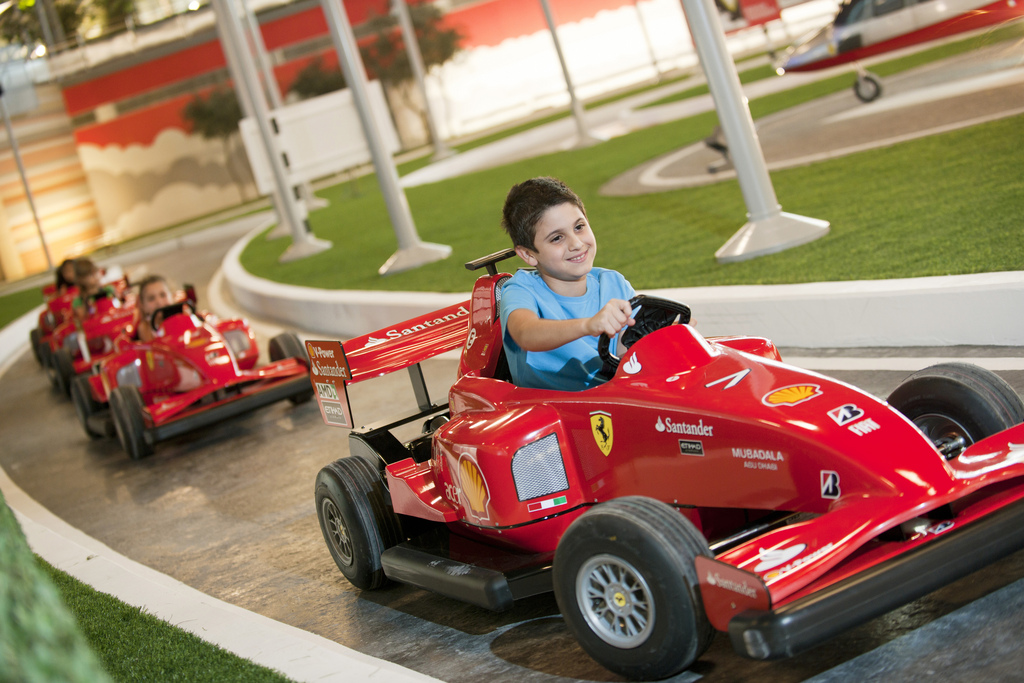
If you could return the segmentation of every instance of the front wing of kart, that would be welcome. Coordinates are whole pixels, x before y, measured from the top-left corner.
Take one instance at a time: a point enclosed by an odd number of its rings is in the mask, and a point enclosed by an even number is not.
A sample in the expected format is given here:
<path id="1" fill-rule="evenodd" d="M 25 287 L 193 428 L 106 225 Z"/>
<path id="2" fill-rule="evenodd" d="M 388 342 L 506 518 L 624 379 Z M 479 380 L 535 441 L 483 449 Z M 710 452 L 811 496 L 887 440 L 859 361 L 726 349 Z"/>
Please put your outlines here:
<path id="1" fill-rule="evenodd" d="M 904 540 L 881 541 L 865 545 L 800 589 L 780 598 L 780 587 L 806 570 L 814 571 L 813 551 L 803 563 L 799 559 L 777 572 L 782 578 L 773 579 L 770 573 L 756 574 L 721 560 L 729 558 L 729 553 L 719 554 L 718 559 L 698 558 L 696 564 L 705 610 L 716 629 L 728 632 L 735 651 L 754 659 L 772 659 L 792 656 L 849 629 L 925 595 L 1024 548 L 1024 487 L 1019 468 L 1024 449 L 1017 443 L 1024 434 L 1024 424 L 976 444 L 968 453 L 975 453 L 974 459 L 1004 459 L 1002 466 L 983 472 L 972 466 L 972 473 L 980 479 L 942 507 L 934 509 L 931 526 Z M 885 501 L 864 500 L 863 508 L 885 509 Z M 963 478 L 968 471 L 952 466 L 953 471 Z M 824 524 L 831 512 L 817 519 Z M 1003 445 L 992 448 L 998 439 Z"/>

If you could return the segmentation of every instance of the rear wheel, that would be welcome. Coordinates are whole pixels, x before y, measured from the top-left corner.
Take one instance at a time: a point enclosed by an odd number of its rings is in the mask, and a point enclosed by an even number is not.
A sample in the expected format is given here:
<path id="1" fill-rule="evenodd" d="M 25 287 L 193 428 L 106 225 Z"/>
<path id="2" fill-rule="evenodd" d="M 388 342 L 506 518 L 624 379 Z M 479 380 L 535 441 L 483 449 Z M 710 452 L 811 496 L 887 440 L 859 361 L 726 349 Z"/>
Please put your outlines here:
<path id="1" fill-rule="evenodd" d="M 344 576 L 355 586 L 363 590 L 371 590 L 381 587 L 388 582 L 381 565 L 381 553 L 402 541 L 401 528 L 397 515 L 391 509 L 381 477 L 374 465 L 357 456 L 340 459 L 324 467 L 317 476 L 315 490 L 315 504 L 322 533 L 332 556 Z"/>
<path id="2" fill-rule="evenodd" d="M 308 357 L 304 345 L 294 333 L 282 333 L 269 340 L 268 353 L 270 360 L 274 362 L 288 358 L 294 358 L 308 366 Z M 309 390 L 289 397 L 289 401 L 296 405 L 308 402 L 313 396 L 312 384 Z"/>
<path id="3" fill-rule="evenodd" d="M 80 422 L 87 435 L 92 438 L 97 438 L 107 435 L 92 429 L 89 424 L 89 418 L 102 410 L 103 406 L 93 399 L 88 376 L 84 375 L 79 375 L 73 378 L 71 386 L 71 397 Z"/>
<path id="4" fill-rule="evenodd" d="M 57 389 L 66 396 L 70 396 L 71 383 L 76 374 L 74 367 L 74 362 L 70 352 L 62 348 L 57 351 L 53 356 L 52 360 L 54 375 L 54 383 Z"/>
<path id="5" fill-rule="evenodd" d="M 910 419 L 936 446 L 947 460 L 955 458 L 967 447 L 978 441 L 1024 421 L 1024 404 L 1011 386 L 992 372 L 974 365 L 959 363 L 945 363 L 926 368 L 909 376 L 888 397 L 889 404 Z"/>
<path id="6" fill-rule="evenodd" d="M 703 609 L 695 563 L 696 556 L 711 556 L 706 540 L 679 512 L 664 503 L 643 497 L 627 497 L 598 505 L 571 524 L 557 546 L 552 574 L 556 599 L 569 628 L 585 651 L 603 666 L 627 678 L 649 680 L 673 676 L 690 666 L 710 645 L 714 632 Z"/>
<path id="7" fill-rule="evenodd" d="M 144 414 L 145 406 L 139 389 L 134 386 L 118 386 L 110 393 L 110 407 L 116 433 L 123 448 L 134 461 L 153 454 L 152 444 L 148 442 L 146 436 Z"/>

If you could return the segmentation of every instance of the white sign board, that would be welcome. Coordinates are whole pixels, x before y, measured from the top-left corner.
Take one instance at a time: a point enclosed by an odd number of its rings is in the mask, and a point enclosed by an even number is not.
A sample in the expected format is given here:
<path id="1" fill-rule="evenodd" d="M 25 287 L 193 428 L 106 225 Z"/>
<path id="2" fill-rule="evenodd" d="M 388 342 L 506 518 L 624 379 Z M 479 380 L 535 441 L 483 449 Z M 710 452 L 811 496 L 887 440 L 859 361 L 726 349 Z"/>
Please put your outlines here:
<path id="1" fill-rule="evenodd" d="M 271 117 L 276 121 L 278 129 L 277 141 L 281 152 L 287 156 L 286 176 L 291 187 L 367 163 L 372 159 L 352 96 L 348 88 L 271 110 Z M 262 195 L 270 194 L 274 188 L 273 177 L 256 122 L 249 117 L 240 121 L 240 131 L 259 191 Z M 372 111 L 388 152 L 393 153 L 399 149 L 400 143 L 389 112 L 380 82 L 375 80 L 368 83 L 368 92 Z"/>

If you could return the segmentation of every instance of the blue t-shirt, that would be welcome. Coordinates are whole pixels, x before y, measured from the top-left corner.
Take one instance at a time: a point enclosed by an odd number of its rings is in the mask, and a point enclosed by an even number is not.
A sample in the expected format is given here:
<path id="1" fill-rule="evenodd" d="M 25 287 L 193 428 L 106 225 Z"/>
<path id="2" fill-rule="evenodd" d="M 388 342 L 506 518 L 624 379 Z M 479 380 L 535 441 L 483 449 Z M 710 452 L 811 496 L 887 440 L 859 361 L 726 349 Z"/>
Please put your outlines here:
<path id="1" fill-rule="evenodd" d="M 520 348 L 507 332 L 508 314 L 517 309 L 523 308 L 533 311 L 540 319 L 565 320 L 592 317 L 612 298 L 627 300 L 634 296 L 634 290 L 621 274 L 616 271 L 594 267 L 587 276 L 587 291 L 583 296 L 575 297 L 562 296 L 552 291 L 535 270 L 520 270 L 502 287 L 500 309 L 504 348 L 514 382 L 519 386 L 570 391 L 591 388 L 601 382 L 595 377 L 603 364 L 597 354 L 598 337 L 586 336 L 547 352 L 528 352 Z"/>

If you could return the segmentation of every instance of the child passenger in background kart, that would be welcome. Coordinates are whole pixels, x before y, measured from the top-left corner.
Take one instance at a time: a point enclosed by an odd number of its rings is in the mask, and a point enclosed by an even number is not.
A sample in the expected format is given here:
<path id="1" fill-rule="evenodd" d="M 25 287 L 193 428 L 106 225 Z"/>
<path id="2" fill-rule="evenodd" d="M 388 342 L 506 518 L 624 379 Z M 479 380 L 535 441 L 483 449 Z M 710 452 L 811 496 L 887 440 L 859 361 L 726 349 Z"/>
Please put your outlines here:
<path id="1" fill-rule="evenodd" d="M 173 296 L 165 277 L 158 275 L 150 275 L 143 279 L 139 286 L 136 331 L 136 336 L 140 341 L 149 342 L 156 336 L 151 323 L 151 319 L 154 312 L 173 303 Z"/>
<path id="2" fill-rule="evenodd" d="M 78 294 L 72 303 L 72 309 L 76 321 L 80 322 L 94 313 L 96 301 L 101 298 L 117 296 L 115 289 L 111 285 L 101 285 L 101 271 L 91 259 L 81 258 L 74 261 L 75 279 L 78 289 Z"/>
<path id="3" fill-rule="evenodd" d="M 75 285 L 75 259 L 65 259 L 56 270 L 55 291 L 56 296 L 61 296 L 67 293 L 69 289 Z"/>
<path id="4" fill-rule="evenodd" d="M 537 177 L 511 187 L 504 204 L 502 225 L 511 238 L 516 252 L 533 270 L 520 270 L 503 286 L 500 307 L 505 351 L 514 382 L 519 386 L 565 390 L 580 390 L 594 387 L 602 381 L 597 375 L 603 364 L 597 353 L 597 338 L 602 332 L 612 337 L 635 322 L 628 301 L 634 294 L 633 286 L 617 271 L 594 267 L 597 246 L 582 201 L 564 182 L 553 178 Z"/>
<path id="5" fill-rule="evenodd" d="M 162 276 L 153 274 L 148 276 L 142 280 L 139 286 L 137 316 L 135 328 L 135 334 L 138 340 L 144 342 L 149 342 L 162 334 L 162 330 L 153 330 L 153 314 L 163 307 L 168 306 L 174 303 L 174 298 L 167 280 Z M 176 364 L 180 382 L 173 389 L 177 392 L 184 392 L 192 390 L 201 385 L 201 379 L 197 371 L 190 367 Z M 187 305 L 183 307 L 183 312 L 191 314 L 191 308 Z M 163 321 L 159 318 L 156 321 L 158 328 Z"/>

